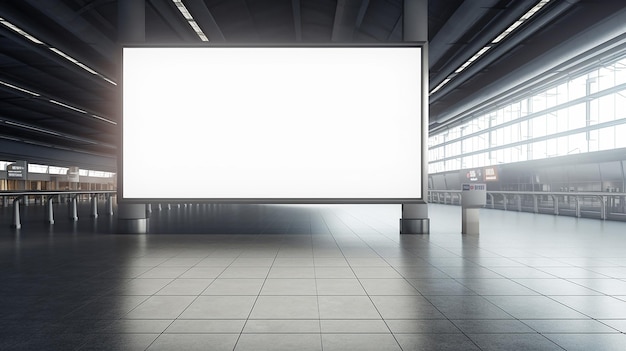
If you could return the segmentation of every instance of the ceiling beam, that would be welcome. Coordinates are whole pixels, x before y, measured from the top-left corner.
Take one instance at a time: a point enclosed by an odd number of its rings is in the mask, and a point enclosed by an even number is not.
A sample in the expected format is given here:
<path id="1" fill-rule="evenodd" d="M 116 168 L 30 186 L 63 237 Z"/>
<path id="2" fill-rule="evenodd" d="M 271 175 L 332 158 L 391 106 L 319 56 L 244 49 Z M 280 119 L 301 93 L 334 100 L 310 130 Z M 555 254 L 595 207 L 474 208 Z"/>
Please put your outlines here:
<path id="1" fill-rule="evenodd" d="M 198 37 L 194 32 L 187 22 L 180 14 L 171 0 L 147 0 L 147 4 L 151 6 L 154 10 L 170 27 L 183 41 L 190 42 L 197 41 Z"/>
<path id="2" fill-rule="evenodd" d="M 203 0 L 184 0 L 183 2 L 202 30 L 209 39 L 209 41 L 221 42 L 227 41 L 226 40 L 220 28 L 215 19 Z"/>
<path id="3" fill-rule="evenodd" d="M 353 41 L 355 31 L 359 28 L 363 20 L 366 11 L 369 4 L 369 0 L 338 0 L 337 2 L 331 40 L 334 42 L 349 42 Z"/>
<path id="4" fill-rule="evenodd" d="M 61 1 L 22 0 L 43 13 L 58 25 L 74 35 L 84 43 L 110 62 L 116 61 L 117 44 L 72 9 L 67 6 Z M 62 42 L 50 44 L 58 45 L 61 50 L 68 52 L 72 52 L 72 48 L 66 47 L 62 47 Z M 84 57 L 76 57 L 81 59 L 85 63 L 90 62 Z M 78 52 L 71 53 L 78 56 Z"/>
<path id="5" fill-rule="evenodd" d="M 109 156 L 86 152 L 61 148 L 55 148 L 54 146 L 40 145 L 26 141 L 16 140 L 4 137 L 0 134 L 0 157 L 11 161 L 24 160 L 29 162 L 46 164 L 57 166 L 77 166 L 86 169 L 92 169 L 113 172 L 117 171 L 116 157 L 113 155 Z"/>

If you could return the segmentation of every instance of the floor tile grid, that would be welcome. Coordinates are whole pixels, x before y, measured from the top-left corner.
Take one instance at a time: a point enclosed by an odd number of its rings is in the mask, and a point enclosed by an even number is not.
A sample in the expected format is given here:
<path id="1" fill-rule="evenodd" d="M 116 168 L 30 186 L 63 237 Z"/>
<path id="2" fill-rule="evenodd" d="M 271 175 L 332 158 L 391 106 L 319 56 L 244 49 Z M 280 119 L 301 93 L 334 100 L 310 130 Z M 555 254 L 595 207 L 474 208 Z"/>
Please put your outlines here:
<path id="1" fill-rule="evenodd" d="M 613 327 L 599 319 L 594 318 L 579 311 L 575 308 L 553 298 L 554 295 L 543 294 L 543 293 L 516 281 L 507 277 L 503 278 L 484 278 L 487 279 L 506 279 L 525 287 L 540 295 L 552 300 L 557 303 L 562 305 L 567 308 L 578 312 L 586 316 L 589 321 L 594 321 L 602 324 L 618 333 L 624 333 Z M 543 331 L 535 327 L 525 319 L 521 319 L 515 318 L 515 320 L 522 323 L 535 332 L 545 337 L 552 342 L 558 345 L 555 341 L 550 339 L 547 335 L 554 334 L 558 334 L 555 332 L 549 332 Z M 560 277 L 551 273 L 545 272 L 560 280 L 571 282 L 581 287 L 593 290 L 593 289 L 577 283 L 573 282 L 569 279 Z M 530 268 L 536 268 L 540 270 L 546 267 L 524 266 Z M 462 279 L 452 279 L 463 285 Z M 504 295 L 507 296 L 533 296 L 531 295 Z M 587 321 L 583 319 L 576 319 L 570 321 Z M 611 297 L 610 295 L 597 291 L 600 294 Z M 472 286 L 465 286 L 470 290 Z M 564 263 L 564 266 L 572 266 Z M 484 268 L 489 269 L 489 267 L 483 266 Z M 541 280 L 542 278 L 538 278 L 536 279 Z M 550 278 L 543 278 L 548 280 Z M 574 296 L 580 296 L 579 294 Z M 567 296 L 566 294 L 562 296 Z"/>
<path id="2" fill-rule="evenodd" d="M 385 324 L 389 332 L 393 337 L 396 342 L 401 349 L 403 349 L 403 344 L 407 346 L 399 340 L 400 334 L 393 332 L 387 320 L 383 316 L 379 308 L 374 302 L 371 297 L 368 293 L 360 279 L 354 270 L 354 266 L 350 265 L 352 272 L 356 277 L 361 287 L 366 293 L 370 301 Z M 478 345 L 467 335 L 460 329 L 458 329 L 460 333 L 464 335 L 472 344 L 478 348 Z M 375 252 L 377 252 L 355 232 L 354 230 L 353 233 L 358 239 L 362 241 Z M 444 316 L 446 316 L 438 308 L 431 303 L 432 307 L 438 311 Z M 388 266 L 395 270 L 395 268 L 388 263 L 382 256 L 378 255 L 379 257 L 387 262 Z M 341 252 L 345 259 L 349 262 L 347 257 L 343 253 L 343 249 Z M 406 278 L 400 275 L 409 285 L 410 283 Z M 340 219 L 345 225 L 349 228 L 349 227 L 344 221 Z M 341 251 L 341 248 L 341 247 L 338 242 L 337 245 Z M 329 226 L 329 232 L 333 233 Z M 418 290 L 418 294 L 422 295 Z M 359 220 L 358 217 L 354 219 Z M 396 271 L 397 273 L 399 274 L 401 273 Z M 427 297 L 423 297 L 427 300 Z M 453 322 L 449 320 L 449 318 L 448 321 Z"/>
<path id="3" fill-rule="evenodd" d="M 379 309 L 371 298 L 361 281 L 354 270 L 353 266 L 349 262 L 341 246 L 337 241 L 332 229 L 331 228 L 326 219 L 323 215 L 322 219 L 324 222 L 324 224 L 328 229 L 332 237 L 342 256 L 348 263 L 349 267 L 353 274 L 356 278 L 360 285 L 367 295 L 370 302 L 374 307 L 380 318 L 384 323 L 391 336 L 392 336 L 400 350 L 403 349 L 400 342 L 388 324 L 383 317 Z M 364 241 L 352 230 L 351 231 L 360 241 Z M 350 228 L 344 221 L 338 218 L 346 227 Z M 318 307 L 319 305 L 319 292 L 318 294 Z M 326 212 L 327 217 L 330 213 Z M 365 244 L 372 249 L 366 242 Z"/>
<path id="4" fill-rule="evenodd" d="M 473 342 L 473 344 L 477 346 L 478 347 L 480 347 L 476 342 L 474 338 L 473 339 L 471 335 L 465 333 L 460 327 L 459 325 L 458 325 L 453 321 L 449 319 L 447 319 L 451 322 L 467 337 Z M 547 341 L 557 347 L 559 347 L 557 343 L 554 341 L 548 338 L 544 335 L 538 331 L 534 329 L 530 326 L 527 326 L 530 328 L 539 335 L 541 335 Z M 514 317 L 509 315 L 511 318 L 525 325 L 528 325 L 521 320 L 520 320 Z M 504 277 L 500 279 L 506 279 L 516 284 L 516 285 L 523 286 L 523 285 L 516 282 L 510 279 Z M 433 305 L 441 314 L 445 316 L 447 315 L 440 310 L 433 304 Z M 462 282 L 459 282 L 458 279 L 456 279 L 452 277 L 449 277 L 453 280 L 458 282 L 462 284 Z M 401 344 L 400 343 L 394 333 L 394 337 L 399 344 Z M 485 266 L 479 265 L 482 267 L 488 269 L 490 268 Z M 428 298 L 427 296 L 424 296 L 428 301 L 432 303 Z M 506 257 L 498 255 L 497 256 L 507 259 L 506 258 Z M 385 320 L 385 323 L 390 330 L 389 326 Z M 493 306 L 499 309 L 501 308 L 495 305 Z M 355 235 L 358 236 L 355 230 Z M 363 240 L 364 241 L 360 236 L 359 239 Z M 469 288 L 468 286 L 467 288 L 471 290 L 470 286 Z M 478 294 L 478 296 L 483 296 L 480 294 Z M 356 274 L 353 270 L 353 272 L 356 276 Z M 381 258 L 383 258 L 384 259 L 385 258 L 381 256 Z M 360 278 L 359 281 L 361 284 Z M 434 265 L 433 268 L 435 268 Z M 392 267 L 392 268 L 396 269 L 393 267 Z M 494 273 L 498 274 L 495 272 L 494 272 Z M 364 285 L 363 288 L 365 288 Z M 504 311 L 503 311 L 503 312 L 507 313 Z M 352 270 L 352 265 L 351 268 Z"/>
<path id="5" fill-rule="evenodd" d="M 176 318 L 171 319 L 170 322 L 156 338 L 148 345 L 146 349 L 150 349 L 159 339 L 162 335 L 168 335 L 165 333 L 179 318 L 179 317 L 183 315 L 188 307 L 190 306 L 201 297 L 203 292 L 204 292 L 210 287 L 213 282 L 219 278 L 222 273 L 227 269 L 225 268 L 231 267 L 236 260 L 242 256 L 244 250 L 240 250 L 240 252 L 222 271 L 202 292 L 196 295 L 194 299 L 190 301 L 184 309 L 180 312 Z M 199 262 L 192 266 L 189 266 L 187 270 L 179 275 L 180 278 L 184 273 L 189 271 L 195 267 L 200 267 Z M 237 336 L 237 342 L 243 331 L 243 327 L 240 332 Z M 135 308 L 127 313 L 129 314 L 134 310 L 139 307 L 139 305 Z M 203 258 L 207 258 L 212 255 L 209 254 Z M 164 290 L 167 285 L 162 288 L 158 291 Z M 157 296 L 158 290 L 156 293 L 150 296 Z M 252 308 L 249 313 L 249 315 L 252 311 Z M 256 298 L 258 299 L 258 294 Z M 146 300 L 149 298 L 148 296 Z"/>

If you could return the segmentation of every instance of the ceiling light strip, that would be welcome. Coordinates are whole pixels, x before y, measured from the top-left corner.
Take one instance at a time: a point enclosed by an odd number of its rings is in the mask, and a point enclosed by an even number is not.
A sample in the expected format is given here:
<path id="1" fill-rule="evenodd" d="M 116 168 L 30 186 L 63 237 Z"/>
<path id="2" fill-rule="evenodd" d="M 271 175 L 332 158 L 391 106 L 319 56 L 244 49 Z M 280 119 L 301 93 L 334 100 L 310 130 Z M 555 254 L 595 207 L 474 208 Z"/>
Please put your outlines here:
<path id="1" fill-rule="evenodd" d="M 94 114 L 90 114 L 86 111 L 68 104 L 64 103 L 51 99 L 44 98 L 46 101 L 84 114 L 88 114 L 92 117 L 105 122 L 115 125 L 117 125 L 116 122 L 104 117 L 99 116 Z M 1 80 L 0 79 L 0 84 L 18 91 L 26 93 L 36 97 L 42 97 L 42 95 L 38 93 L 32 91 Z"/>
<path id="2" fill-rule="evenodd" d="M 86 111 L 72 106 L 64 103 L 59 102 L 55 100 L 49 99 L 51 100 L 47 100 L 52 103 L 78 112 L 86 114 L 87 113 Z"/>
<path id="3" fill-rule="evenodd" d="M 101 78 L 109 83 L 113 85 L 117 85 L 117 83 L 75 59 L 59 50 L 46 44 L 5 19 L 0 16 L 0 23 L 11 30 L 25 38 L 37 44 L 42 45 L 49 49 L 58 55 L 71 62 L 86 71 Z"/>
<path id="4" fill-rule="evenodd" d="M 545 5 L 552 0 L 541 0 L 517 20 L 490 42 L 490 44 L 497 44 L 514 31 L 535 14 L 541 10 Z M 435 88 L 430 91 L 429 95 L 433 94 L 453 79 L 458 74 L 468 67 L 480 57 L 484 55 L 493 46 L 487 45 L 480 50 L 458 68 Z"/>
<path id="5" fill-rule="evenodd" d="M 25 93 L 38 97 L 41 96 L 41 95 L 35 92 L 22 88 L 6 82 L 0 80 L 0 84 Z"/>
<path id="6" fill-rule="evenodd" d="M 171 0 L 176 6 L 179 11 L 187 21 L 190 26 L 202 41 L 208 42 L 209 40 L 208 38 L 199 26 L 191 14 L 181 0 Z"/>

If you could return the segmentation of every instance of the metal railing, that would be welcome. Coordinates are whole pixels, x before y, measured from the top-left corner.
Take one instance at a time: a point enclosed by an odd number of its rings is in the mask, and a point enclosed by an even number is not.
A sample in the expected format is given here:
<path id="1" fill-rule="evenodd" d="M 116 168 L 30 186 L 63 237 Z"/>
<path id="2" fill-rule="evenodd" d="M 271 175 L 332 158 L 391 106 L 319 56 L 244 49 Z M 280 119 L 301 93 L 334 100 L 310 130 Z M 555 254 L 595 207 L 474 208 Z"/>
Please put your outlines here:
<path id="1" fill-rule="evenodd" d="M 626 193 L 598 192 L 534 192 L 512 191 L 487 191 L 487 208 L 520 211 L 538 213 L 548 213 L 558 215 L 568 215 L 578 217 L 586 217 L 604 219 L 626 220 Z M 444 204 L 461 205 L 462 199 L 462 190 L 428 190 L 428 202 Z"/>
<path id="2" fill-rule="evenodd" d="M 118 192 L 114 190 L 92 190 L 86 191 L 80 190 L 70 191 L 0 191 L 1 206 L 8 207 L 11 203 L 13 207 L 11 227 L 17 229 L 21 228 L 20 208 L 20 204 L 26 206 L 39 204 L 46 206 L 46 215 L 45 221 L 50 224 L 54 224 L 54 209 L 53 204 L 55 201 L 59 203 L 67 202 L 69 206 L 69 215 L 71 221 L 78 221 L 78 214 L 77 205 L 78 201 L 88 199 L 91 203 L 90 217 L 94 218 L 98 216 L 98 204 L 99 198 L 103 198 L 106 202 L 106 215 L 113 215 L 113 197 Z"/>

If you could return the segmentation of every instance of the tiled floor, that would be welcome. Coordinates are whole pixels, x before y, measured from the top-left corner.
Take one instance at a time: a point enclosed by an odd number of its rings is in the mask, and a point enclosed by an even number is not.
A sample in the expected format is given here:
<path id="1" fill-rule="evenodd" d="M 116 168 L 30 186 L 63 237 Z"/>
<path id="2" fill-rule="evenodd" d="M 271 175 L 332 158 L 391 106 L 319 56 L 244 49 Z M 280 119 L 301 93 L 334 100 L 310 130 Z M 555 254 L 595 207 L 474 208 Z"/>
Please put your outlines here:
<path id="1" fill-rule="evenodd" d="M 0 350 L 481 350 L 626 350 L 626 223 L 487 210 L 481 210 L 481 235 L 460 235 L 460 208 L 431 204 L 432 235 L 398 235 L 399 206 L 192 206 L 152 212 L 149 235 L 114 235 L 115 220 L 102 215 L 96 220 L 85 217 L 73 224 L 63 218 L 63 206 L 57 209 L 57 223 L 52 227 L 42 224 L 43 210 L 35 206 L 23 209 L 23 228 L 19 231 L 9 230 L 10 210 L 0 208 Z"/>

